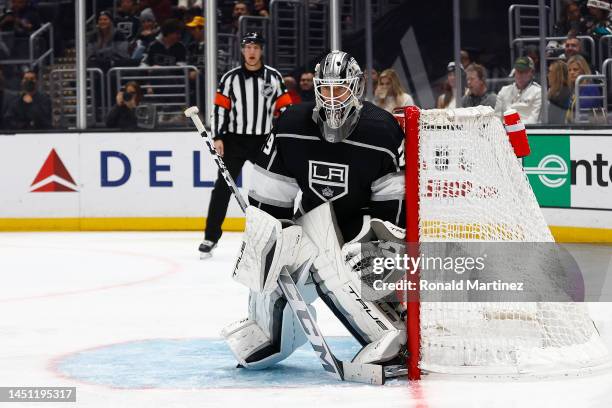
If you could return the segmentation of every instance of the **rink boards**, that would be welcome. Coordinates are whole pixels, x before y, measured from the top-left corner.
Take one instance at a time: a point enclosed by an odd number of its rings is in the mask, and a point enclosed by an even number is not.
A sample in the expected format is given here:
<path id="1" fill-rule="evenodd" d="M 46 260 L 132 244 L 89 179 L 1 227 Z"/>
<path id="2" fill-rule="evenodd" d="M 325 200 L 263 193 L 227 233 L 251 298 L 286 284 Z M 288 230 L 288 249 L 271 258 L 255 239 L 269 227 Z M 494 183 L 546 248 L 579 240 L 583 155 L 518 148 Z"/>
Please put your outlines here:
<path id="1" fill-rule="evenodd" d="M 2 180 L 2 192 L 0 196 L 0 230 L 202 230 L 216 173 L 215 166 L 196 132 L 75 133 L 0 135 L 0 173 Z M 548 222 L 558 241 L 612 242 L 612 130 L 529 129 L 532 154 L 523 164 Z M 228 230 L 242 230 L 245 221 L 237 204 L 232 199 L 224 227 Z M 246 164 L 238 187 L 248 186 L 251 175 L 251 164 Z"/>

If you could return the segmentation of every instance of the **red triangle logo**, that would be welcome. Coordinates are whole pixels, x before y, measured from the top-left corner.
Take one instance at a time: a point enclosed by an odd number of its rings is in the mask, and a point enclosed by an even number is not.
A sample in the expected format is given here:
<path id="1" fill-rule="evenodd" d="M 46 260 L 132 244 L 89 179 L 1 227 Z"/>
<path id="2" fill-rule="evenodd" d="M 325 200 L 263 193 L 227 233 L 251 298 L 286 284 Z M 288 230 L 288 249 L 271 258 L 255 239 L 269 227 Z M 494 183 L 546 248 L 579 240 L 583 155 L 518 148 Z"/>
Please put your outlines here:
<path id="1" fill-rule="evenodd" d="M 32 186 L 54 175 L 74 185 L 76 184 L 72 177 L 66 168 L 56 151 L 52 149 L 31 185 Z M 58 183 L 54 180 L 32 191 L 33 192 L 72 192 L 76 190 Z"/>

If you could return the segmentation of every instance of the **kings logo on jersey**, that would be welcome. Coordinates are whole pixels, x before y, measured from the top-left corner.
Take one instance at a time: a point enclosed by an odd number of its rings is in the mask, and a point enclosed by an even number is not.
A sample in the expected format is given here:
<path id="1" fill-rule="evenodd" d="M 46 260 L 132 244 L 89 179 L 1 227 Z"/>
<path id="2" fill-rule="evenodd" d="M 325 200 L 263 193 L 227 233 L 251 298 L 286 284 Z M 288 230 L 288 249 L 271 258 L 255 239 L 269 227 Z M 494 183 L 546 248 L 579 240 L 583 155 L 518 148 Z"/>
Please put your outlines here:
<path id="1" fill-rule="evenodd" d="M 348 165 L 342 164 L 309 160 L 309 187 L 314 193 L 324 201 L 332 201 L 348 194 Z"/>

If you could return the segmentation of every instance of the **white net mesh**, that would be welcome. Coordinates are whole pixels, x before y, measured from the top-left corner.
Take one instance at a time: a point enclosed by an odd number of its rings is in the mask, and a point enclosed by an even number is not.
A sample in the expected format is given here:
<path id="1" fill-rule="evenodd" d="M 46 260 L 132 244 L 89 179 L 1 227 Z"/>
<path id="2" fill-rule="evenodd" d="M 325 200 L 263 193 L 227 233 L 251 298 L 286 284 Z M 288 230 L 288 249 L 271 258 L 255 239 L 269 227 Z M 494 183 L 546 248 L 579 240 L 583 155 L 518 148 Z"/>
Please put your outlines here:
<path id="1" fill-rule="evenodd" d="M 554 242 L 525 174 L 512 149 L 502 124 L 490 108 L 479 107 L 453 110 L 421 110 L 420 115 L 419 138 L 420 174 L 420 242 L 454 242 L 477 241 Z M 583 303 L 559 302 L 436 302 L 436 295 L 421 294 L 421 370 L 445 373 L 512 374 L 565 372 L 599 365 L 607 361 L 609 356 Z M 508 263 L 506 268 L 514 274 L 519 269 L 516 264 Z"/>

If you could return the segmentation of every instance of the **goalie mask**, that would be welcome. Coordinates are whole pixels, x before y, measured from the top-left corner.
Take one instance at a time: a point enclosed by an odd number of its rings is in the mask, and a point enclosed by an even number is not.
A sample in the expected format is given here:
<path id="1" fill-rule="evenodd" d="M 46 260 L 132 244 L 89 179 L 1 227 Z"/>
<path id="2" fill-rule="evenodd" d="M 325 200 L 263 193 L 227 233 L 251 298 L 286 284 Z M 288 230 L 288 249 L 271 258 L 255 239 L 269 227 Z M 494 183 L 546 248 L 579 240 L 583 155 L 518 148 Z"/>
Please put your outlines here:
<path id="1" fill-rule="evenodd" d="M 347 138 L 356 127 L 362 107 L 361 99 L 364 88 L 364 79 L 362 71 L 354 58 L 345 52 L 339 51 L 332 51 L 316 66 L 314 78 L 315 99 L 316 103 L 313 113 L 313 119 L 318 125 L 325 140 L 332 143 L 337 143 Z"/>

